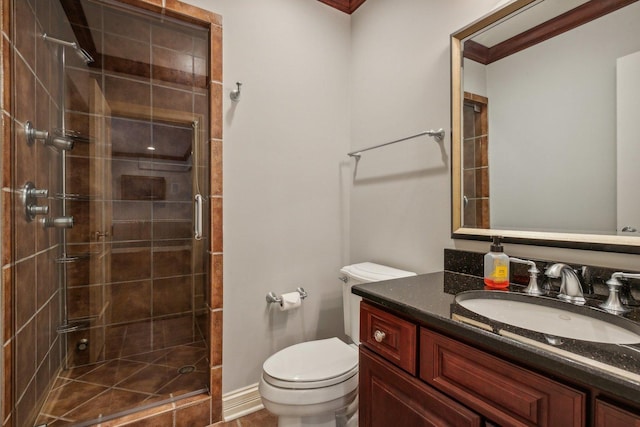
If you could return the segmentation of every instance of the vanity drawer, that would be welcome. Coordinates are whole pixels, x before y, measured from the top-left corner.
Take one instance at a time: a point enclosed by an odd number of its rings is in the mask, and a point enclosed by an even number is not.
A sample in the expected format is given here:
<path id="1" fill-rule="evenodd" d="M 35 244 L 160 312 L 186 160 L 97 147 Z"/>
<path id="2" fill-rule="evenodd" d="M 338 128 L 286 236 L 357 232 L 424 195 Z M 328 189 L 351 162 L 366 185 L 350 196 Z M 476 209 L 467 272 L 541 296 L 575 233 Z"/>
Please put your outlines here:
<path id="1" fill-rule="evenodd" d="M 381 310 L 363 301 L 360 308 L 360 339 L 361 343 L 390 362 L 413 375 L 416 375 L 417 326 L 412 323 Z"/>
<path id="2" fill-rule="evenodd" d="M 501 425 L 518 426 L 548 426 L 579 427 L 585 425 L 585 413 L 586 397 L 584 393 L 514 365 L 474 348 L 428 330 L 421 327 L 420 334 L 420 378 L 461 403 Z"/>

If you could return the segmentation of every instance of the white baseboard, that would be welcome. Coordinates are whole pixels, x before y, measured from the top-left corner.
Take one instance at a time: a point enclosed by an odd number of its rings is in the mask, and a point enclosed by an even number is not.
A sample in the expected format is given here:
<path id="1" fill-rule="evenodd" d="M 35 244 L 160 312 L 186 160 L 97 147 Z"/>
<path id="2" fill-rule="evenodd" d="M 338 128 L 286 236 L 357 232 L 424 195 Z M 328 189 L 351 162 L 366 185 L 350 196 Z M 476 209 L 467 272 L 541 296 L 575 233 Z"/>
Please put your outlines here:
<path id="1" fill-rule="evenodd" d="M 258 389 L 258 383 L 252 385 L 227 393 L 222 396 L 222 417 L 225 422 L 230 421 L 249 414 L 260 410 L 264 408 Z"/>

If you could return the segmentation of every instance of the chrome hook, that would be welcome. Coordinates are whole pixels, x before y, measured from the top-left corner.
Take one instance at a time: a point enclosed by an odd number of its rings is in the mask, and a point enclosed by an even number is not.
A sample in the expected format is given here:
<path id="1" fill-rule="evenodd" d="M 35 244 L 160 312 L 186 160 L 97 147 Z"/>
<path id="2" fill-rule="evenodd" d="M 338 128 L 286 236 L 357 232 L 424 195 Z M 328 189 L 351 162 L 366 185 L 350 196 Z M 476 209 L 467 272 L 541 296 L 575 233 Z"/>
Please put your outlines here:
<path id="1" fill-rule="evenodd" d="M 242 82 L 236 82 L 236 84 L 237 88 L 231 91 L 230 95 L 230 99 L 235 102 L 238 102 L 240 99 Z"/>

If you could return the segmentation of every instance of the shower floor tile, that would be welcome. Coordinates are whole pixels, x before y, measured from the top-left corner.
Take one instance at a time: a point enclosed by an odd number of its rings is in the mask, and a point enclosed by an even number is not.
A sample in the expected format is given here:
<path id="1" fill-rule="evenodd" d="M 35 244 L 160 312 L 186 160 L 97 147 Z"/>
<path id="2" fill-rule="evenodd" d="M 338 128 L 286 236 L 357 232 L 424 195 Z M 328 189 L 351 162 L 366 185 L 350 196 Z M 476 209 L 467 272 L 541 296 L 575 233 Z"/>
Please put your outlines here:
<path id="1" fill-rule="evenodd" d="M 125 379 L 147 366 L 145 363 L 123 360 L 113 360 L 105 363 L 95 369 L 80 377 L 80 381 L 87 382 L 113 387 Z"/>
<path id="2" fill-rule="evenodd" d="M 136 406 L 147 399 L 148 395 L 142 393 L 138 393 L 122 390 L 112 388 L 81 405 L 72 411 L 66 414 L 65 418 L 74 420 L 85 419 L 94 419 L 102 416 L 109 415 L 115 412 L 119 412 L 122 408 Z"/>
<path id="3" fill-rule="evenodd" d="M 207 348 L 199 342 L 141 354 L 133 355 L 88 366 L 83 366 L 61 371 L 50 392 L 38 418 L 38 423 L 45 423 L 49 426 L 69 426 L 134 409 L 139 406 L 163 401 L 190 392 L 207 388 L 208 380 Z"/>
<path id="4" fill-rule="evenodd" d="M 179 374 L 176 369 L 170 367 L 150 364 L 133 375 L 120 383 L 119 387 L 130 390 L 135 390 L 150 394 L 156 394 L 162 387 L 175 379 Z"/>

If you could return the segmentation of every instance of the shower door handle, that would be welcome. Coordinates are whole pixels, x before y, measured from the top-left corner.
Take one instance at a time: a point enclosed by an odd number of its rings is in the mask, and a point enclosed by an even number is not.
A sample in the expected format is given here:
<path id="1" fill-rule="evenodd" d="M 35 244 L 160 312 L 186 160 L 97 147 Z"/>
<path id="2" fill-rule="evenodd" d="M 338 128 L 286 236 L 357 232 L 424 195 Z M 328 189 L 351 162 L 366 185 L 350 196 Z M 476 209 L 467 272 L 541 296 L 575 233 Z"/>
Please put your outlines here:
<path id="1" fill-rule="evenodd" d="M 195 202 L 194 207 L 194 236 L 195 240 L 201 240 L 203 231 L 203 198 L 200 194 L 196 194 L 194 198 Z"/>

